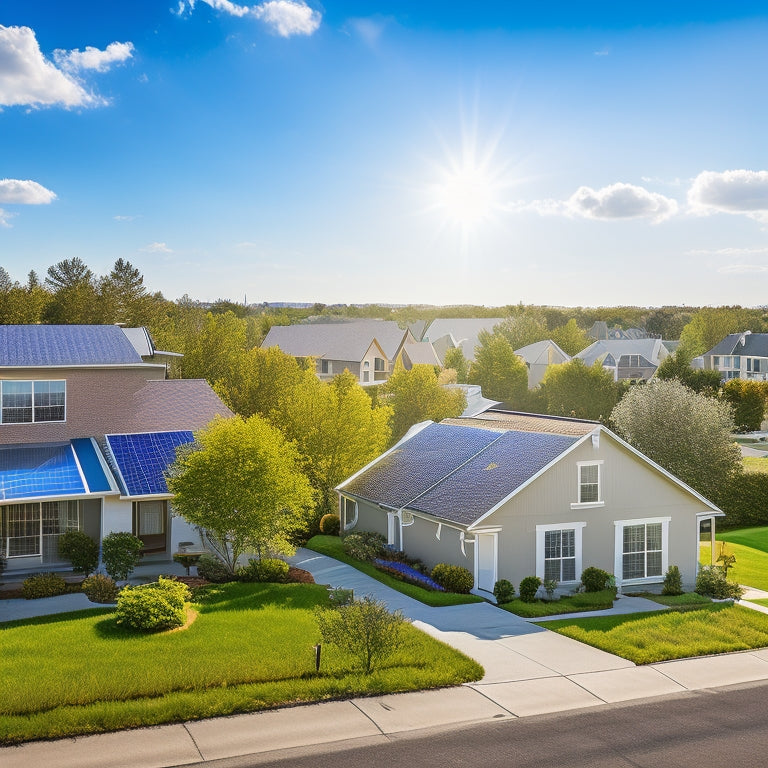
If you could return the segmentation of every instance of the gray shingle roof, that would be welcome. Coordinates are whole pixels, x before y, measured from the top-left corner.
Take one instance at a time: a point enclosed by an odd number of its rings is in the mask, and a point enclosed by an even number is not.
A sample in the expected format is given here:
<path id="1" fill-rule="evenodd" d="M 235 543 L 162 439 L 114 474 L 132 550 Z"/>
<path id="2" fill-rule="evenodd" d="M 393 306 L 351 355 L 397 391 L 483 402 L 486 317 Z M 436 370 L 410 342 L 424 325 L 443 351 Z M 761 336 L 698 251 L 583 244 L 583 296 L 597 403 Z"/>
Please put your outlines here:
<path id="1" fill-rule="evenodd" d="M 573 357 L 582 360 L 587 366 L 591 366 L 598 360 L 603 360 L 606 355 L 611 355 L 615 361 L 624 355 L 642 355 L 654 365 L 658 365 L 668 354 L 667 350 L 659 339 L 610 339 L 597 341 Z"/>
<path id="2" fill-rule="evenodd" d="M 579 437 L 515 431 L 499 432 L 484 429 L 446 424 L 431 424 L 410 438 L 343 487 L 343 491 L 394 508 L 404 507 L 466 526 L 474 522 L 578 441 Z"/>
<path id="3" fill-rule="evenodd" d="M 261 346 L 265 348 L 277 346 L 283 351 L 296 357 L 321 357 L 325 359 L 360 362 L 375 338 L 389 360 L 393 360 L 406 333 L 394 321 L 362 320 L 360 321 L 302 324 L 289 326 L 274 326 L 270 329 Z"/>
<path id="4" fill-rule="evenodd" d="M 0 325 L 0 367 L 86 366 L 101 365 L 139 364 L 143 361 L 120 327 L 111 325 Z"/>
<path id="5" fill-rule="evenodd" d="M 469 362 L 474 360 L 475 347 L 479 344 L 478 335 L 483 329 L 491 333 L 495 326 L 502 322 L 505 318 L 436 318 L 430 324 L 424 333 L 422 340 L 433 342 L 447 335 L 451 335 L 455 343 L 460 346 L 465 357 Z"/>
<path id="6" fill-rule="evenodd" d="M 758 357 L 768 357 L 768 334 L 760 333 L 736 333 L 727 336 L 712 349 L 706 352 L 704 356 L 721 355 L 732 355 L 734 354 Z"/>

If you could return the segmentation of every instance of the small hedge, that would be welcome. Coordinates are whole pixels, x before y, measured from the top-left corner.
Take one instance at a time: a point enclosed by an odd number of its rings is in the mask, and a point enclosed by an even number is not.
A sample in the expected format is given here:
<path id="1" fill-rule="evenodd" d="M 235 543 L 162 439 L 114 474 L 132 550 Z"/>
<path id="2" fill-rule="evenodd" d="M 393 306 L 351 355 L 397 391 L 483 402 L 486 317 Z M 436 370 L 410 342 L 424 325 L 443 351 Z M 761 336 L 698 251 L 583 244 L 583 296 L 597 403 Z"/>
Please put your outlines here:
<path id="1" fill-rule="evenodd" d="M 663 582 L 662 595 L 674 596 L 683 595 L 682 576 L 678 566 L 674 565 L 669 566 Z"/>
<path id="2" fill-rule="evenodd" d="M 160 577 L 157 582 L 135 587 L 124 587 L 118 597 L 115 615 L 117 624 L 129 628 L 145 631 L 156 631 L 183 626 L 186 620 L 185 603 L 190 599 L 191 593 L 187 585 L 177 581 Z"/>
<path id="3" fill-rule="evenodd" d="M 98 567 L 99 557 L 99 548 L 97 543 L 83 531 L 73 530 L 66 532 L 59 537 L 58 548 L 59 555 L 71 563 L 74 571 L 86 575 L 92 573 Z"/>
<path id="4" fill-rule="evenodd" d="M 41 573 L 28 578 L 23 582 L 22 589 L 22 594 L 25 599 L 37 599 L 56 596 L 64 594 L 69 590 L 63 577 L 55 573 Z"/>
<path id="5" fill-rule="evenodd" d="M 236 573 L 238 580 L 243 582 L 282 583 L 287 582 L 288 578 L 289 566 L 285 561 L 273 558 L 264 558 L 260 560 L 254 559 L 249 559 L 249 565 L 238 569 Z"/>
<path id="6" fill-rule="evenodd" d="M 207 554 L 203 554 L 199 559 L 197 563 L 197 572 L 199 577 L 203 578 L 212 583 L 226 583 L 234 580 L 234 575 L 222 561 L 217 557 Z"/>
<path id="7" fill-rule="evenodd" d="M 601 592 L 609 586 L 611 579 L 611 574 L 604 570 L 596 567 L 588 567 L 581 573 L 581 582 L 584 587 L 584 591 L 589 592 Z"/>
<path id="8" fill-rule="evenodd" d="M 363 561 L 369 562 L 384 555 L 386 547 L 386 538 L 377 532 L 362 532 L 350 533 L 343 538 L 342 542 L 345 552 L 350 556 Z"/>
<path id="9" fill-rule="evenodd" d="M 509 602 L 515 598 L 515 589 L 513 584 L 507 579 L 501 579 L 496 582 L 493 589 L 493 593 L 496 600 L 497 604 L 501 604 Z"/>
<path id="10" fill-rule="evenodd" d="M 143 541 L 129 532 L 113 532 L 104 537 L 102 541 L 102 559 L 106 571 L 114 580 L 126 581 L 138 564 L 142 556 Z"/>
<path id="11" fill-rule="evenodd" d="M 720 566 L 702 566 L 699 571 L 696 580 L 695 592 L 701 595 L 707 596 L 716 599 L 732 599 L 736 600 L 740 599 L 743 594 L 743 590 L 740 585 L 734 582 L 728 581 Z"/>
<path id="12" fill-rule="evenodd" d="M 469 594 L 474 584 L 474 576 L 469 570 L 461 566 L 454 565 L 443 563 L 438 563 L 433 568 L 431 574 L 431 578 L 439 585 L 449 592 L 464 594 Z"/>
<path id="13" fill-rule="evenodd" d="M 335 536 L 340 534 L 340 518 L 338 514 L 325 514 L 320 520 L 319 527 L 322 534 Z"/>
<path id="14" fill-rule="evenodd" d="M 86 595 L 91 602 L 100 603 L 112 603 L 116 601 L 118 594 L 120 590 L 115 581 L 108 576 L 103 574 L 95 574 L 86 578 L 81 585 L 81 589 Z"/>
<path id="15" fill-rule="evenodd" d="M 527 603 L 532 603 L 536 601 L 536 594 L 542 583 L 541 579 L 535 575 L 526 577 L 520 582 L 519 591 L 520 601 Z"/>

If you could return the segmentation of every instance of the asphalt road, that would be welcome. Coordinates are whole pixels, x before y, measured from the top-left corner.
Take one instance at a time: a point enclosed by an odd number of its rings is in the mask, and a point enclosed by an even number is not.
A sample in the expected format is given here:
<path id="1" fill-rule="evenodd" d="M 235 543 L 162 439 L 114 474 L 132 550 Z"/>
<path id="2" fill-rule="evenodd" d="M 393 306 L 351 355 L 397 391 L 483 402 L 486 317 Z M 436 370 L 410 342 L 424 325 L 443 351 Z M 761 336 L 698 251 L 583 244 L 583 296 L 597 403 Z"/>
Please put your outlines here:
<path id="1" fill-rule="evenodd" d="M 240 768 L 270 765 L 294 768 L 360 768 L 369 765 L 384 768 L 447 768 L 473 766 L 484 768 L 700 768 L 711 766 L 734 768 L 760 768 L 768 765 L 768 683 L 757 683 L 724 689 L 700 691 L 628 705 L 614 705 L 566 713 L 404 735 L 314 749 L 305 748 L 205 763 L 206 768 Z"/>

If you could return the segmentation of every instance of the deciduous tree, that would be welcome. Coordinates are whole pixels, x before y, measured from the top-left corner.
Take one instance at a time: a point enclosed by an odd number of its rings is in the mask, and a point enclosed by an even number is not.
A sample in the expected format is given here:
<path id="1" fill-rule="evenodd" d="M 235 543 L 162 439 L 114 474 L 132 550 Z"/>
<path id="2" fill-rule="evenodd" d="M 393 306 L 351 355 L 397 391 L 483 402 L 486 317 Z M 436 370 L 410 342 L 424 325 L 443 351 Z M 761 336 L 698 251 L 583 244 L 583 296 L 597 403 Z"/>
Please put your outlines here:
<path id="1" fill-rule="evenodd" d="M 526 365 L 514 352 L 512 346 L 504 334 L 481 331 L 478 338 L 480 343 L 475 352 L 475 359 L 470 368 L 468 382 L 480 385 L 484 396 L 496 400 L 509 404 L 513 407 L 527 396 L 528 374 Z"/>
<path id="2" fill-rule="evenodd" d="M 606 420 L 619 400 L 624 385 L 614 382 L 613 374 L 602 367 L 598 361 L 591 367 L 586 366 L 581 359 L 574 359 L 568 363 L 550 366 L 545 375 L 540 386 L 541 395 L 546 403 L 546 412 L 552 415 L 569 416 L 585 419 Z"/>

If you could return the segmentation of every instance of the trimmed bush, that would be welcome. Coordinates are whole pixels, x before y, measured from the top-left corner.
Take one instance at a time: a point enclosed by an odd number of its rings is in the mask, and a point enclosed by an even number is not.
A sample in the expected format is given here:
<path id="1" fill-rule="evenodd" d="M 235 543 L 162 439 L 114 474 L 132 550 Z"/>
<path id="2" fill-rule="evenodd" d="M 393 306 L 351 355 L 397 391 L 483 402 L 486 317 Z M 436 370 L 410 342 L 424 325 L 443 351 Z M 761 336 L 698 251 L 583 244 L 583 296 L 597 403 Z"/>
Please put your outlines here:
<path id="1" fill-rule="evenodd" d="M 182 626 L 186 620 L 185 603 L 190 599 L 191 593 L 186 585 L 177 581 L 160 577 L 157 582 L 139 586 L 123 588 L 118 597 L 115 615 L 117 624 L 126 627 L 143 631 L 157 631 Z"/>
<path id="2" fill-rule="evenodd" d="M 23 582 L 22 589 L 22 594 L 25 599 L 37 599 L 61 595 L 67 592 L 67 585 L 63 577 L 55 573 L 41 573 L 28 578 Z"/>
<path id="3" fill-rule="evenodd" d="M 222 561 L 218 557 L 208 554 L 203 554 L 199 559 L 197 563 L 197 572 L 199 576 L 213 583 L 226 583 L 234 580 L 234 575 Z"/>
<path id="4" fill-rule="evenodd" d="M 81 589 L 86 595 L 91 602 L 100 603 L 112 603 L 116 601 L 118 594 L 120 590 L 114 580 L 103 574 L 95 574 L 88 577 L 82 582 Z"/>
<path id="5" fill-rule="evenodd" d="M 696 593 L 716 599 L 732 599 L 736 600 L 740 599 L 743 594 L 743 589 L 735 582 L 728 581 L 720 567 L 716 566 L 702 566 L 697 576 L 695 590 Z"/>
<path id="6" fill-rule="evenodd" d="M 604 570 L 596 567 L 587 567 L 582 573 L 581 578 L 581 582 L 584 587 L 584 591 L 589 592 L 598 592 L 608 588 L 611 578 L 611 574 Z"/>
<path id="7" fill-rule="evenodd" d="M 289 566 L 285 561 L 273 558 L 264 558 L 260 560 L 250 558 L 248 566 L 242 567 L 237 570 L 237 577 L 239 581 L 248 582 L 286 583 L 288 576 Z"/>
<path id="8" fill-rule="evenodd" d="M 92 573 L 98 566 L 99 556 L 99 548 L 97 543 L 83 531 L 73 530 L 66 532 L 59 537 L 58 548 L 59 555 L 70 562 L 75 572 L 87 575 Z"/>
<path id="9" fill-rule="evenodd" d="M 542 585 L 547 595 L 547 600 L 552 602 L 555 598 L 555 590 L 557 589 L 558 581 L 557 579 L 544 579 Z"/>
<path id="10" fill-rule="evenodd" d="M 337 536 L 340 532 L 340 519 L 338 514 L 325 514 L 320 520 L 319 526 L 321 534 Z"/>
<path id="11" fill-rule="evenodd" d="M 514 586 L 507 578 L 496 581 L 493 589 L 493 593 L 496 600 L 497 604 L 501 604 L 509 602 L 513 600 L 515 596 L 515 591 Z"/>
<path id="12" fill-rule="evenodd" d="M 682 580 L 682 576 L 680 572 L 679 567 L 675 565 L 670 565 L 665 575 L 663 584 L 662 593 L 664 595 L 674 596 L 683 594 Z"/>
<path id="13" fill-rule="evenodd" d="M 104 537 L 102 541 L 102 559 L 105 568 L 110 577 L 117 581 L 126 581 L 140 560 L 143 543 L 140 539 L 128 532 L 113 532 Z"/>
<path id="14" fill-rule="evenodd" d="M 443 563 L 438 563 L 433 568 L 431 574 L 431 578 L 448 592 L 463 594 L 469 594 L 474 584 L 474 576 L 469 570 L 461 566 L 454 565 Z"/>
<path id="15" fill-rule="evenodd" d="M 386 539 L 383 535 L 373 532 L 367 532 L 366 531 L 347 534 L 342 541 L 345 552 L 350 556 L 363 561 L 371 561 L 376 558 L 381 557 L 385 554 L 386 546 Z"/>
<path id="16" fill-rule="evenodd" d="M 538 590 L 541 586 L 542 582 L 540 578 L 536 576 L 527 576 L 520 582 L 519 591 L 520 601 L 527 603 L 532 603 L 536 601 L 536 595 Z"/>

